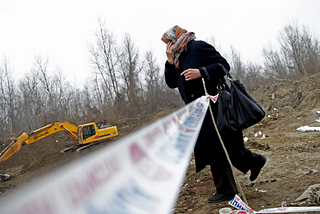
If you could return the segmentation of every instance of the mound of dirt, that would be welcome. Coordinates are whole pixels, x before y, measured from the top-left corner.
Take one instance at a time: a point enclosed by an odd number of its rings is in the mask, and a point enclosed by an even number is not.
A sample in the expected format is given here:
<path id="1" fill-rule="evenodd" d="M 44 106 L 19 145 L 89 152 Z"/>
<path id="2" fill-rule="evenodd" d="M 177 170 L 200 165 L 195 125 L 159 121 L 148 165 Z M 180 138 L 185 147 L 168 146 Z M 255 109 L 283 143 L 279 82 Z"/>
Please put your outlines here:
<path id="1" fill-rule="evenodd" d="M 278 80 L 267 86 L 259 86 L 247 89 L 252 96 L 262 105 L 266 112 L 266 116 L 260 123 L 245 130 L 244 134 L 247 140 L 246 145 L 250 150 L 267 156 L 267 162 L 257 180 L 252 183 L 249 179 L 250 173 L 244 175 L 236 171 L 237 176 L 249 205 L 255 210 L 293 204 L 298 197 L 310 186 L 320 183 L 320 132 L 300 132 L 296 130 L 301 126 L 320 126 L 318 120 L 320 116 L 316 111 L 320 111 L 320 73 L 295 80 Z M 17 187 L 39 176 L 76 158 L 81 157 L 153 121 L 175 110 L 159 112 L 143 118 L 135 118 L 118 123 L 119 136 L 108 140 L 103 143 L 77 153 L 59 153 L 65 146 L 75 143 L 72 139 L 62 133 L 56 134 L 34 143 L 23 147 L 20 152 L 0 164 L 0 174 L 6 173 L 12 175 L 11 179 L 0 184 L 0 194 L 12 191 Z M 174 213 L 191 213 L 202 214 L 217 213 L 220 208 L 228 206 L 227 202 L 212 204 L 207 204 L 207 198 L 215 192 L 215 188 L 212 179 L 209 166 L 199 173 L 195 173 L 194 159 L 191 160 Z M 320 205 L 319 201 L 305 202 L 304 206 Z"/>

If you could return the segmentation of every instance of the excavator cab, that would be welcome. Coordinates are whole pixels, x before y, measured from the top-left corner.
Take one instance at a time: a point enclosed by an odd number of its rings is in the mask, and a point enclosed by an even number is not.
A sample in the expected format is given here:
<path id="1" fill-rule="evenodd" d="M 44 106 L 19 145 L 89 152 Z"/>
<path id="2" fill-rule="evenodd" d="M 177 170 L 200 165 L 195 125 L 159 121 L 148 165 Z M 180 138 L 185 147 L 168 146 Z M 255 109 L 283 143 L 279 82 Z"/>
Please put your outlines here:
<path id="1" fill-rule="evenodd" d="M 78 140 L 79 144 L 86 144 L 91 142 L 96 141 L 99 139 L 99 135 L 96 124 L 94 123 L 87 123 L 89 124 L 84 124 L 79 126 L 78 129 Z"/>
<path id="2" fill-rule="evenodd" d="M 83 140 L 85 140 L 90 137 L 96 134 L 96 131 L 94 125 L 90 125 L 82 127 L 83 133 Z"/>
<path id="3" fill-rule="evenodd" d="M 79 125 L 78 128 L 78 143 L 81 144 L 86 144 L 101 140 L 116 136 L 118 135 L 118 131 L 116 126 L 106 126 L 102 128 L 98 128 L 96 124 L 97 123 L 86 123 L 88 124 Z"/>

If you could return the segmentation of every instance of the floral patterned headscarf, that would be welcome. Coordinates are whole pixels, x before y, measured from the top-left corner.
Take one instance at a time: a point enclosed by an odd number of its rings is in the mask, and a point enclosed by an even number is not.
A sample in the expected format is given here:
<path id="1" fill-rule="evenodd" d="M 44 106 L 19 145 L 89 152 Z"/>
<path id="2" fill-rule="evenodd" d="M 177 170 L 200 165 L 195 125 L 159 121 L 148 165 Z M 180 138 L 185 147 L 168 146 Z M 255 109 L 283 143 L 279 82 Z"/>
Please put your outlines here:
<path id="1" fill-rule="evenodd" d="M 181 28 L 177 25 L 176 25 L 165 32 L 162 37 L 161 40 L 166 43 L 171 42 L 174 44 L 173 47 L 173 51 L 175 56 L 174 63 L 176 68 L 178 69 L 179 67 L 179 58 L 182 52 L 187 49 L 187 45 L 191 40 L 195 39 L 195 35 L 193 32 L 189 32 L 186 30 Z"/>

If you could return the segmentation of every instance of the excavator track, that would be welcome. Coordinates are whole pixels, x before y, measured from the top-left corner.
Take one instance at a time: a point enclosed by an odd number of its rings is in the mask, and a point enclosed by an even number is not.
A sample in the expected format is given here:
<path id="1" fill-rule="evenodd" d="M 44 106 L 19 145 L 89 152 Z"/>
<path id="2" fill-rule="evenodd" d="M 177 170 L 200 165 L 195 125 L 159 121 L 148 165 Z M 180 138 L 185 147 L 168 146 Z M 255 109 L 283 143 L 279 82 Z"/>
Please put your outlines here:
<path id="1" fill-rule="evenodd" d="M 61 153 L 72 152 L 78 152 L 76 153 L 80 152 L 80 151 L 88 148 L 102 143 L 106 141 L 98 141 L 100 142 L 95 142 L 87 144 L 79 144 L 74 146 L 68 147 L 60 151 Z"/>

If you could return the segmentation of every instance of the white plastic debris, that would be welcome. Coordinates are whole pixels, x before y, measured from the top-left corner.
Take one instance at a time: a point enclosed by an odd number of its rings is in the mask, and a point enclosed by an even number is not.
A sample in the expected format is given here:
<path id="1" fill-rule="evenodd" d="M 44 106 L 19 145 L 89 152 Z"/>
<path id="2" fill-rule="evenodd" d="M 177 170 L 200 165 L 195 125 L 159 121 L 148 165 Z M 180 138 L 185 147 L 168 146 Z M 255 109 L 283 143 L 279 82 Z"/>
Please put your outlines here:
<path id="1" fill-rule="evenodd" d="M 244 142 L 247 142 L 249 139 L 250 138 L 244 137 Z"/>
<path id="2" fill-rule="evenodd" d="M 320 111 L 316 111 L 317 114 L 320 114 Z"/>
<path id="3" fill-rule="evenodd" d="M 258 135 L 258 133 L 256 133 L 255 132 L 254 137 L 257 137 Z"/>
<path id="4" fill-rule="evenodd" d="M 265 193 L 268 191 L 266 190 L 258 189 L 256 188 L 255 190 L 256 192 Z"/>
<path id="5" fill-rule="evenodd" d="M 260 131 L 257 133 L 260 135 L 262 135 L 262 132 Z"/>
<path id="6" fill-rule="evenodd" d="M 315 127 L 303 126 L 298 128 L 297 127 L 297 131 L 308 132 L 320 131 L 320 127 Z"/>
<path id="7" fill-rule="evenodd" d="M 303 194 L 298 197 L 294 202 L 290 203 L 290 205 L 297 206 L 308 205 L 312 205 L 316 204 L 319 200 L 320 194 L 320 184 L 315 184 L 313 185 L 308 187 Z"/>
<path id="8" fill-rule="evenodd" d="M 263 134 L 263 137 L 262 135 L 261 139 L 265 139 L 265 134 Z"/>
<path id="9" fill-rule="evenodd" d="M 225 208 L 221 208 L 219 211 L 219 214 L 228 214 L 232 212 L 232 209 L 228 207 L 223 207 Z"/>

